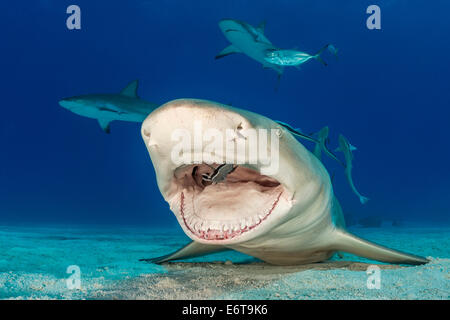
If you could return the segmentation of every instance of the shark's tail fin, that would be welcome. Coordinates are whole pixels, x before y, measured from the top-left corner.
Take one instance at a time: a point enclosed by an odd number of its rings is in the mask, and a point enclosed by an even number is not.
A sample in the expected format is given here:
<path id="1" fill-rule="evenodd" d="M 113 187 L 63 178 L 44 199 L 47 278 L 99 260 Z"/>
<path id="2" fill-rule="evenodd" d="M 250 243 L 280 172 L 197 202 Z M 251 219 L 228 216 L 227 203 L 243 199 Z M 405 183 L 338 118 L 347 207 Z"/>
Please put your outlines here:
<path id="1" fill-rule="evenodd" d="M 325 66 L 327 66 L 327 64 L 320 56 L 323 52 L 325 50 L 331 45 L 329 44 L 326 45 L 317 52 L 313 57 L 320 62 Z"/>
<path id="2" fill-rule="evenodd" d="M 363 257 L 384 262 L 402 264 L 407 264 L 416 265 L 425 264 L 429 262 L 427 259 L 419 256 L 402 252 L 385 247 L 368 241 L 357 237 L 341 229 L 336 229 L 334 242 L 335 250 L 347 252 Z"/>
<path id="3" fill-rule="evenodd" d="M 361 204 L 365 204 L 366 203 L 370 200 L 369 198 L 364 196 L 360 196 L 360 198 L 359 196 Z"/>
<path id="4" fill-rule="evenodd" d="M 338 49 L 331 44 L 329 44 L 328 47 L 328 51 L 329 51 L 337 58 L 338 58 L 337 51 L 338 53 Z"/>

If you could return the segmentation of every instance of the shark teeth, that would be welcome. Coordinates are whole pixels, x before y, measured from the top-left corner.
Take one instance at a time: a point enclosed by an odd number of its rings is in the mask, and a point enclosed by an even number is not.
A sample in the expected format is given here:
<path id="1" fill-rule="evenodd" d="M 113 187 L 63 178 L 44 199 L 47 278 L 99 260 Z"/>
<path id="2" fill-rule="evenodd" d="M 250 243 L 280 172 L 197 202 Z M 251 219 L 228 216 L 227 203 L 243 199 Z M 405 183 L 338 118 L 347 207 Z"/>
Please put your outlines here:
<path id="1" fill-rule="evenodd" d="M 240 220 L 232 221 L 222 221 L 212 220 L 210 221 L 199 218 L 193 211 L 193 206 L 186 203 L 187 201 L 183 192 L 181 192 L 179 206 L 180 216 L 188 230 L 197 237 L 206 240 L 225 240 L 233 238 L 253 229 L 262 223 L 273 211 L 278 203 L 282 193 L 281 191 L 276 199 L 271 203 L 266 212 L 262 214 L 260 213 L 250 217 L 246 217 Z"/>

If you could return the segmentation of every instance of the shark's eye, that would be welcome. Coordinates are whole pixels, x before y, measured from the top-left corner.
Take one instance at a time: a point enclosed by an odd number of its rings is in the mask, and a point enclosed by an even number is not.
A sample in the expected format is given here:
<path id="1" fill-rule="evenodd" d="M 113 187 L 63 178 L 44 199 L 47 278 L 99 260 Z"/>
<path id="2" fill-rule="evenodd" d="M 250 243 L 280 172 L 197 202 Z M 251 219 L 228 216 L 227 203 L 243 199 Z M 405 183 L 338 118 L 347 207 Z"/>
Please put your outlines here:
<path id="1" fill-rule="evenodd" d="M 275 134 L 280 138 L 283 134 L 283 130 L 281 128 L 277 128 L 276 130 L 275 128 Z"/>

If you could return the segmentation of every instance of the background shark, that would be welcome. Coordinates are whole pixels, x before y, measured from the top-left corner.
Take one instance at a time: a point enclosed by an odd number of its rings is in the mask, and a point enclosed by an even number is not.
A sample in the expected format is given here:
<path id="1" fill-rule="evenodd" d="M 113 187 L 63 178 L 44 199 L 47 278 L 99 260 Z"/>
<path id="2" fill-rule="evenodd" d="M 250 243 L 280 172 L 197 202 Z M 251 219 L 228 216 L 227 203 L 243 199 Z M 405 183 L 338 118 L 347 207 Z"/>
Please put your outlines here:
<path id="1" fill-rule="evenodd" d="M 215 58 L 218 59 L 234 53 L 243 53 L 262 64 L 264 68 L 270 68 L 276 71 L 280 77 L 283 72 L 283 67 L 266 61 L 266 51 L 269 50 L 277 50 L 276 49 L 264 34 L 265 22 L 261 23 L 258 27 L 254 27 L 247 23 L 232 19 L 224 19 L 219 22 L 219 27 L 227 39 L 231 44 L 219 53 Z"/>
<path id="2" fill-rule="evenodd" d="M 136 122 L 141 122 L 146 118 L 149 113 L 159 106 L 153 103 L 148 102 L 139 98 L 137 94 L 138 80 L 130 82 L 119 94 L 93 94 L 83 95 L 62 99 L 58 104 L 76 114 L 90 118 L 97 119 L 104 132 L 110 133 L 110 122 L 116 120 Z"/>

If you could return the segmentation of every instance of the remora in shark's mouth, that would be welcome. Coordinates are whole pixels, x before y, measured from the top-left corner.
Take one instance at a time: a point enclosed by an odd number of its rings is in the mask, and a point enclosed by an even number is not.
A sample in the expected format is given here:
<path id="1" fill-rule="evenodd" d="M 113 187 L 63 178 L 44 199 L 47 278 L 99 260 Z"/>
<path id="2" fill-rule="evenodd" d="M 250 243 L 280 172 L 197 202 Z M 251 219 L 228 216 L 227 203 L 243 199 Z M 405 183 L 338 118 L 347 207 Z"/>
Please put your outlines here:
<path id="1" fill-rule="evenodd" d="M 227 177 L 225 181 L 215 184 L 202 180 L 202 174 L 210 173 L 212 169 L 205 164 L 178 167 L 174 173 L 173 185 L 175 193 L 170 202 L 173 211 L 178 213 L 178 217 L 191 236 L 203 240 L 229 240 L 252 231 L 265 222 L 279 204 L 284 188 L 277 180 L 260 174 L 256 171 L 248 168 L 239 166 L 231 173 Z"/>

